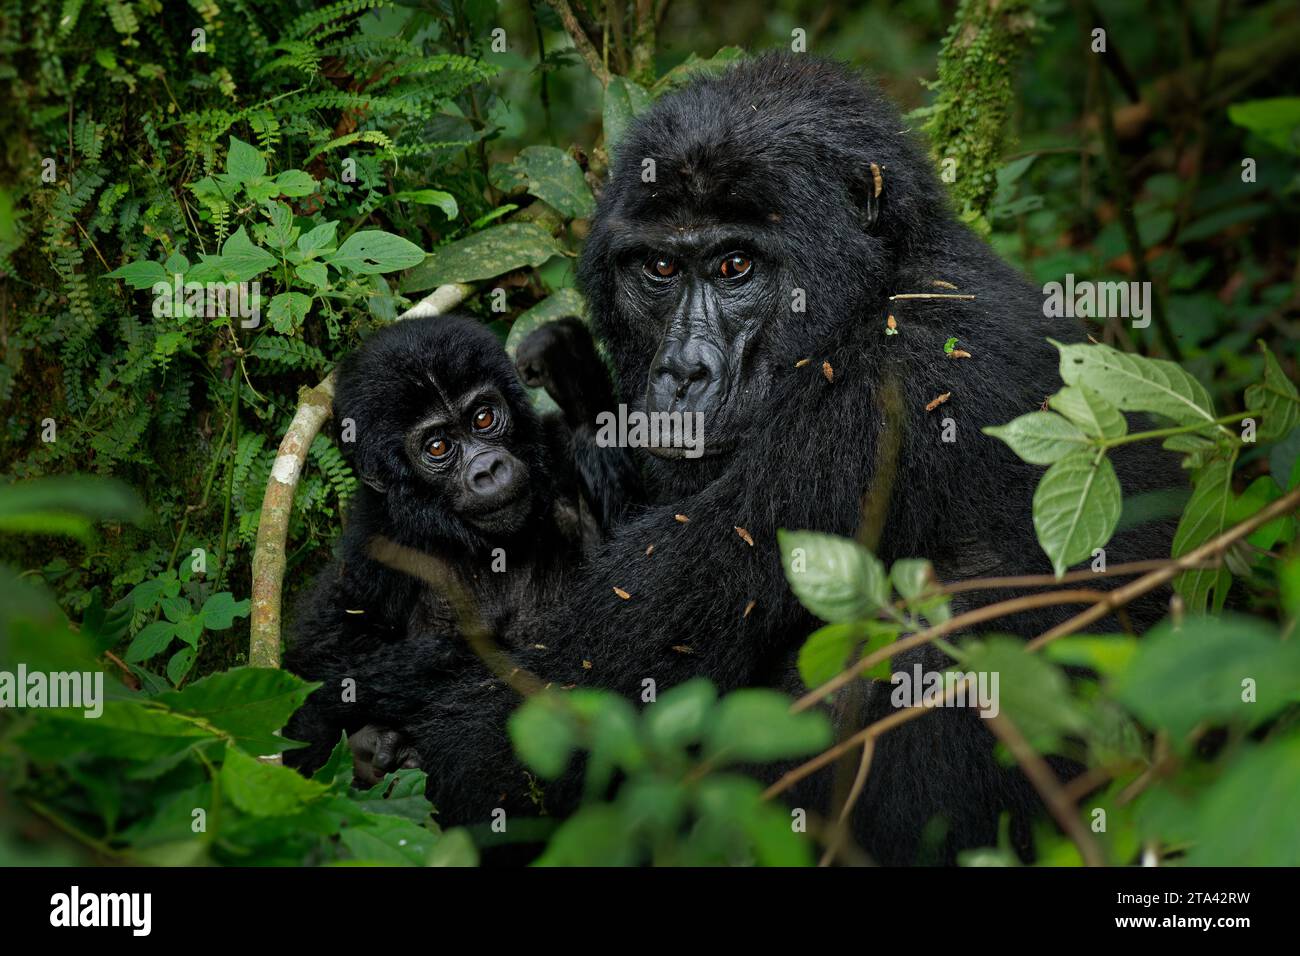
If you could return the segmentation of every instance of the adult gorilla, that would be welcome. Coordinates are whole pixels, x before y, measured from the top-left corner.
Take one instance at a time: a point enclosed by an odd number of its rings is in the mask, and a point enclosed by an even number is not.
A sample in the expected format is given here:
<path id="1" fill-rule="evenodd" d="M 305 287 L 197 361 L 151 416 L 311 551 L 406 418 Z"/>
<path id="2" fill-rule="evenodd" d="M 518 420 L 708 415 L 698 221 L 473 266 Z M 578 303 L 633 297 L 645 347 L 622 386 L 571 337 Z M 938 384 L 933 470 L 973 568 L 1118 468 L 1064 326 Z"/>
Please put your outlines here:
<path id="1" fill-rule="evenodd" d="M 881 95 L 844 69 L 806 57 L 763 56 L 666 97 L 633 124 L 617 152 L 579 270 L 598 334 L 612 355 L 624 401 L 638 409 L 704 413 L 706 455 L 692 460 L 675 449 L 655 449 L 642 461 L 655 504 L 617 529 L 576 588 L 518 663 L 549 681 L 611 688 L 636 699 L 647 677 L 661 690 L 702 673 L 724 691 L 753 684 L 799 690 L 794 655 L 817 622 L 800 607 L 784 580 L 775 534 L 780 527 L 854 535 L 875 476 L 884 474 L 875 495 L 890 494 L 876 550 L 883 559 L 929 556 L 943 578 L 1048 571 L 1031 529 L 1030 504 L 1038 470 L 978 430 L 1034 409 L 1059 386 L 1056 352 L 1044 339 L 1078 340 L 1082 330 L 1044 317 L 1041 295 L 953 218 L 925 153 Z M 1021 818 L 1037 803 L 1020 774 L 998 768 L 986 729 L 967 711 L 942 710 L 892 731 L 879 743 L 854 829 L 861 846 L 882 863 L 914 862 L 923 826 L 940 816 L 947 830 L 937 856 L 948 860 L 961 847 L 996 843 L 999 812 Z M 497 805 L 525 815 L 536 812 L 504 727 L 518 697 L 483 672 L 407 690 L 419 714 L 403 723 L 430 775 L 430 794 L 446 823 L 483 822 Z M 577 800 L 577 769 L 544 791 L 548 810 L 562 813 Z M 1109 559 L 1167 554 L 1167 541 L 1115 539 Z M 887 686 L 870 694 L 855 722 L 880 716 L 890 709 Z M 825 807 L 826 778 L 793 795 L 795 806 Z M 1046 611 L 1012 622 L 1019 633 L 1032 633 L 1052 623 Z M 899 293 L 941 293 L 952 288 L 974 299 L 889 299 Z M 925 649 L 894 664 L 942 666 L 939 653 Z M 942 346 L 955 335 L 974 358 L 952 361 Z M 956 441 L 942 441 L 945 418 L 955 422 Z M 925 406 L 944 392 L 952 397 L 934 413 Z M 896 317 L 897 334 L 885 335 L 888 313 Z M 881 467 L 896 446 L 896 469 Z"/>

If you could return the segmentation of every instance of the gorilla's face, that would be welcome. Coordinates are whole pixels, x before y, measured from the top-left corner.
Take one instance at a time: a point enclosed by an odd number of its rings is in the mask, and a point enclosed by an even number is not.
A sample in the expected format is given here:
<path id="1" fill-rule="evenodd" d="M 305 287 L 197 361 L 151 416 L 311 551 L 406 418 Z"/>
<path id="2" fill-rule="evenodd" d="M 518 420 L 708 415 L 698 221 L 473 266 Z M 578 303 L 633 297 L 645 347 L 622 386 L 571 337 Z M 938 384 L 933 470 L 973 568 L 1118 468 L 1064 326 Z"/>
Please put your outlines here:
<path id="1" fill-rule="evenodd" d="M 532 510 L 529 467 L 524 459 L 511 450 L 511 413 L 508 403 L 498 390 L 485 383 L 458 395 L 441 398 L 406 432 L 405 451 L 411 466 L 421 480 L 434 488 L 437 498 L 448 504 L 450 510 L 481 531 L 495 537 L 517 532 Z"/>
<path id="2" fill-rule="evenodd" d="M 658 342 L 646 372 L 645 409 L 648 413 L 669 413 L 671 439 L 650 452 L 665 458 L 683 457 L 687 449 L 679 433 L 683 415 L 696 415 L 703 428 L 705 456 L 721 454 L 740 425 L 747 406 L 763 392 L 761 368 L 756 360 L 762 330 L 771 318 L 778 295 L 777 273 L 772 260 L 764 255 L 759 235 L 742 228 L 713 226 L 639 237 L 653 240 L 621 258 L 619 284 L 626 300 L 645 325 L 660 332 Z"/>

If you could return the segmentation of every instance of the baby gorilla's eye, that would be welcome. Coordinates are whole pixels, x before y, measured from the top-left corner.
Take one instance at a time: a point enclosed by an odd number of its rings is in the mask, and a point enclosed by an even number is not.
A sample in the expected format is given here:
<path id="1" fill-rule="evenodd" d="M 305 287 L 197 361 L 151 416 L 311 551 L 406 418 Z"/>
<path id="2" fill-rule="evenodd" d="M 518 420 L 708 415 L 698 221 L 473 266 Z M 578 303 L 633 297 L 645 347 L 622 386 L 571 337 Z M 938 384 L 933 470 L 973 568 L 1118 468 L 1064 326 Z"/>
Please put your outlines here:
<path id="1" fill-rule="evenodd" d="M 473 419 L 473 427 L 478 430 L 485 430 L 491 427 L 495 421 L 495 415 L 492 409 L 488 406 L 484 406 L 477 410 Z"/>
<path id="2" fill-rule="evenodd" d="M 426 451 L 430 457 L 437 459 L 445 457 L 451 451 L 451 445 L 445 438 L 435 438 L 427 444 Z"/>
<path id="3" fill-rule="evenodd" d="M 669 256 L 657 256 L 649 259 L 644 265 L 644 272 L 652 278 L 659 280 L 671 278 L 678 272 L 677 262 Z"/>
<path id="4" fill-rule="evenodd" d="M 748 273 L 753 265 L 751 259 L 741 253 L 733 253 L 722 260 L 719 269 L 719 275 L 726 280 L 740 277 Z"/>

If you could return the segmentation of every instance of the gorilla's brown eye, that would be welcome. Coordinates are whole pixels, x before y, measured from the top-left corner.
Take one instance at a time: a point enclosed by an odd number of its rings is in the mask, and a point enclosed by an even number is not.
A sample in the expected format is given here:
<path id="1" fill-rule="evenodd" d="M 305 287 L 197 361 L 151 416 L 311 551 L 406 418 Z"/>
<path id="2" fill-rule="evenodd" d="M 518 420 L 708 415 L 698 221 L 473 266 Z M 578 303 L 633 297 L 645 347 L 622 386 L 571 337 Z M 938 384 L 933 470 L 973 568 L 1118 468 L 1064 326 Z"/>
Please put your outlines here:
<path id="1" fill-rule="evenodd" d="M 719 275 L 726 279 L 737 278 L 746 274 L 750 271 L 752 263 L 749 258 L 741 254 L 733 254 L 722 260 L 719 269 Z"/>
<path id="2" fill-rule="evenodd" d="M 484 406 L 475 413 L 473 420 L 473 427 L 478 430 L 485 430 L 491 427 L 495 421 L 495 416 L 493 411 L 490 407 Z"/>
<path id="3" fill-rule="evenodd" d="M 442 438 L 434 438 L 428 445 L 426 450 L 430 457 L 437 459 L 446 456 L 450 451 L 451 447 L 449 442 Z"/>
<path id="4" fill-rule="evenodd" d="M 672 258 L 667 256 L 657 256 L 646 261 L 644 268 L 646 274 L 657 279 L 668 279 L 675 275 L 678 270 L 677 262 Z"/>

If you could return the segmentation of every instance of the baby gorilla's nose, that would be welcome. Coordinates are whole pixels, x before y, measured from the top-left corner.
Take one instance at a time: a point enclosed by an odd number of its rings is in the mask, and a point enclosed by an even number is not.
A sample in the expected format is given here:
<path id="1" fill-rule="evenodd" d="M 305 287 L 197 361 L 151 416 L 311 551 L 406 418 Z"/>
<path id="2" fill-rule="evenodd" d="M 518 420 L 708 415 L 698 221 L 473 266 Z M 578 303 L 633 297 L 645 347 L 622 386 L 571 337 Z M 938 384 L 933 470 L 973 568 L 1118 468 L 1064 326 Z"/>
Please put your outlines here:
<path id="1" fill-rule="evenodd" d="M 497 450 L 488 450 L 480 453 L 472 458 L 466 466 L 466 482 L 470 491 L 485 498 L 497 497 L 511 490 L 515 473 L 514 463 L 512 457 Z"/>

